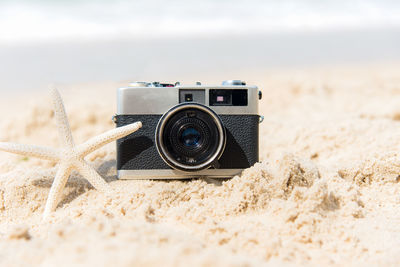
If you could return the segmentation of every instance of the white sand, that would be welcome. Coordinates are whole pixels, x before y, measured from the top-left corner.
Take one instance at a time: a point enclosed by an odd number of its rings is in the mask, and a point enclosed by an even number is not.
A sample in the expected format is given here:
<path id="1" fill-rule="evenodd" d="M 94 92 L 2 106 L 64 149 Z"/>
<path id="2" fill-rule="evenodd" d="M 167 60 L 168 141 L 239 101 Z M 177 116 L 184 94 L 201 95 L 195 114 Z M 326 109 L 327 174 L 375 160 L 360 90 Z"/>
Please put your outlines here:
<path id="1" fill-rule="evenodd" d="M 263 90 L 264 97 L 261 103 L 261 113 L 266 117 L 261 126 L 261 163 L 245 171 L 242 175 L 225 182 L 196 180 L 188 181 L 118 181 L 115 177 L 115 144 L 111 144 L 86 157 L 119 193 L 112 198 L 107 198 L 95 190 L 75 172 L 69 180 L 62 201 L 49 223 L 41 223 L 41 215 L 56 168 L 49 162 L 0 152 L 0 266 L 70 266 L 74 264 L 97 266 L 130 266 L 134 265 L 177 266 L 318 265 L 398 265 L 400 260 L 400 74 L 395 67 L 367 68 L 253 74 L 254 79 Z M 119 84 L 59 86 L 64 98 L 75 140 L 79 143 L 114 126 L 110 119 L 115 111 L 115 89 Z M 39 95 L 33 100 L 22 98 L 12 106 L 6 99 L 1 100 L 10 111 L 0 115 L 0 141 L 5 141 L 57 146 L 58 140 L 49 97 Z M 96 98 L 90 97 L 96 91 Z"/>

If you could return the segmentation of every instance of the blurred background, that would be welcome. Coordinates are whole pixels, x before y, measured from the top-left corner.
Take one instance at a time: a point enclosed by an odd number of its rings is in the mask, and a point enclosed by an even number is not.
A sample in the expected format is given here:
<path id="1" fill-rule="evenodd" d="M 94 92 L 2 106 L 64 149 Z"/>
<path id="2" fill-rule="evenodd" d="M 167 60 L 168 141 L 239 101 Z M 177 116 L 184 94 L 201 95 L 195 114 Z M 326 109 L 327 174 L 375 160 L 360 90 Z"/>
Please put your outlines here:
<path id="1" fill-rule="evenodd" d="M 255 73 L 263 73 L 268 70 L 306 68 L 315 68 L 338 65 L 383 64 L 400 61 L 400 1 L 390 0 L 282 0 L 278 1 L 266 0 L 226 0 L 212 1 L 174 0 L 170 1 L 154 0 L 139 1 L 119 0 L 114 1 L 98 0 L 0 0 L 0 92 L 19 92 L 32 89 L 46 89 L 48 84 L 55 84 L 135 80 L 199 81 L 209 82 L 235 78 L 245 80 Z"/>

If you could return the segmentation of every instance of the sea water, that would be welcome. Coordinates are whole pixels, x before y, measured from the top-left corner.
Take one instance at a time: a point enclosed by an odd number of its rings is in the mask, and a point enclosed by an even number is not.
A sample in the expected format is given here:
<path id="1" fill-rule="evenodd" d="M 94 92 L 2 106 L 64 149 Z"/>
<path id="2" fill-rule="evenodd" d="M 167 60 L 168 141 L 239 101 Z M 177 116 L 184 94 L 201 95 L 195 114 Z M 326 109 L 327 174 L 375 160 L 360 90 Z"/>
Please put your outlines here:
<path id="1" fill-rule="evenodd" d="M 267 0 L 225 0 L 213 1 L 173 0 L 169 1 L 157 0 L 136 1 L 122 0 L 111 1 L 101 0 L 66 0 L 62 1 L 0 0 L 0 91 L 4 88 L 29 88 L 42 87 L 49 83 L 131 79 L 178 77 L 182 75 L 200 79 L 212 75 L 216 76 L 231 73 L 236 75 L 253 69 L 340 63 L 388 61 L 400 60 L 400 1 L 380 0 L 283 0 L 279 1 Z"/>

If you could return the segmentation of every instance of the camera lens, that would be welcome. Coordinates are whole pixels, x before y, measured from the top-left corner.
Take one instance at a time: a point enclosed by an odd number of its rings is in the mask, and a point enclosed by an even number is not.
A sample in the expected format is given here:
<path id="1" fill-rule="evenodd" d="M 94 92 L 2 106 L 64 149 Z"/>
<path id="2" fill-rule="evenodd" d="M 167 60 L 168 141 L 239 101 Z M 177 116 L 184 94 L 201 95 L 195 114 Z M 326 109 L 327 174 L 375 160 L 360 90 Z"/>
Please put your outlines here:
<path id="1" fill-rule="evenodd" d="M 203 105 L 195 103 L 183 103 L 172 108 L 162 116 L 156 130 L 156 143 L 159 154 L 171 168 L 187 171 L 194 171 L 209 168 L 215 160 L 221 156 L 225 146 L 225 130 L 217 114 L 207 107 Z"/>

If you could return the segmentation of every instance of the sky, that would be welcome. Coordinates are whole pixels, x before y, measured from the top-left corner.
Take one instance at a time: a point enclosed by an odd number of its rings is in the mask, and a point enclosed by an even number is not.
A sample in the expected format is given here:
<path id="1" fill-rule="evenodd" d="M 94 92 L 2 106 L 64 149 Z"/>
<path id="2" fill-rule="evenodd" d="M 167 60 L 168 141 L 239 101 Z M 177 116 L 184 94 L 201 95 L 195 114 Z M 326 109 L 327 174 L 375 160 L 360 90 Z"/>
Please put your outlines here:
<path id="1" fill-rule="evenodd" d="M 75 0 L 54 1 L 46 0 L 39 1 L 31 0 L 1 0 L 0 5 L 0 44 L 9 44 L 96 40 L 106 40 L 122 38 L 174 38 L 202 36 L 215 36 L 227 34 L 267 34 L 271 33 L 323 31 L 348 29 L 383 28 L 400 27 L 400 1 L 380 0 L 279 0 L 249 0 L 245 1 L 231 0 L 205 0 L 201 1 L 185 0 L 142 0 L 138 1 L 120 0 L 115 1 Z"/>

